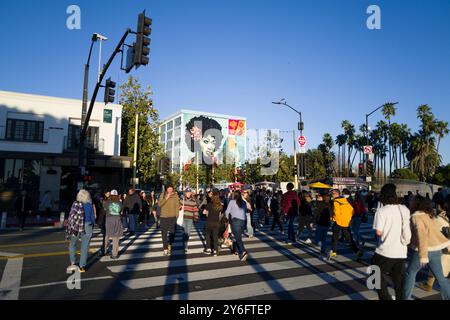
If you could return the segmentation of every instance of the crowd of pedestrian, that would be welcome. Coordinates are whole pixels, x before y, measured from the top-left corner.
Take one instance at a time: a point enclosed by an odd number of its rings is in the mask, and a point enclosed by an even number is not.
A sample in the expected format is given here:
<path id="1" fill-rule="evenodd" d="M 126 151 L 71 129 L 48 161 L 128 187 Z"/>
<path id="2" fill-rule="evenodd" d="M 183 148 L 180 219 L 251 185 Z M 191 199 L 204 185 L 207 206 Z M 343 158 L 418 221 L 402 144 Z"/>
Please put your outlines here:
<path id="1" fill-rule="evenodd" d="M 87 191 L 81 190 L 71 208 L 67 225 L 67 238 L 70 242 L 70 269 L 75 268 L 75 253 L 77 241 L 81 240 L 81 252 L 79 266 L 81 273 L 85 270 L 90 240 L 94 224 L 98 224 L 102 232 L 104 239 L 101 253 L 117 260 L 119 253 L 119 242 L 125 231 L 130 237 L 135 235 L 139 225 L 149 229 L 154 225 L 161 230 L 163 255 L 171 256 L 177 228 L 183 228 L 183 248 L 185 253 L 189 253 L 189 242 L 191 231 L 197 220 L 204 220 L 203 232 L 205 240 L 203 253 L 215 257 L 225 250 L 230 250 L 243 262 L 250 256 L 244 245 L 243 237 L 253 238 L 264 229 L 271 233 L 279 233 L 279 239 L 283 237 L 288 244 L 299 242 L 320 248 L 320 257 L 325 260 L 337 259 L 340 247 L 351 248 L 357 261 L 361 260 L 366 250 L 364 244 L 368 239 L 361 236 L 361 225 L 369 222 L 369 216 L 373 216 L 373 232 L 378 242 L 371 262 L 379 267 L 381 272 L 381 287 L 377 290 L 379 298 L 383 300 L 393 299 L 388 290 L 388 277 L 392 278 L 396 300 L 411 299 L 417 273 L 425 266 L 429 265 L 429 276 L 426 282 L 419 285 L 422 289 L 431 291 L 435 282 L 439 283 L 442 299 L 450 299 L 450 285 L 447 277 L 450 271 L 449 236 L 450 197 L 444 197 L 440 191 L 431 199 L 429 195 L 421 196 L 418 192 L 399 198 L 394 184 L 384 185 L 380 193 L 362 191 L 352 192 L 347 189 L 324 189 L 314 194 L 308 191 L 296 192 L 293 183 L 288 183 L 286 192 L 259 189 L 229 190 L 208 189 L 204 194 L 197 194 L 188 188 L 178 194 L 170 184 L 158 197 L 153 191 L 149 194 L 131 189 L 122 196 L 115 190 L 105 192 L 102 197 L 95 195 L 93 201 Z M 28 210 L 24 196 L 16 205 L 19 210 Z M 110 240 L 112 244 L 111 254 L 108 251 Z"/>

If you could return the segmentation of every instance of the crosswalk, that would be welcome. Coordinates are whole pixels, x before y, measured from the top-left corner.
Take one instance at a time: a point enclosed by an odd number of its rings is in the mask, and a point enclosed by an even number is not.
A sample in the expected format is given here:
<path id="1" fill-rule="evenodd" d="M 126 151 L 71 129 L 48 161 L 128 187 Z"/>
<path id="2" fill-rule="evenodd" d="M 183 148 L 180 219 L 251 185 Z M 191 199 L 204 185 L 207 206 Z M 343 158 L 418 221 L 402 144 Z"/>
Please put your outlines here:
<path id="1" fill-rule="evenodd" d="M 361 229 L 362 237 L 366 239 L 364 256 L 361 261 L 355 261 L 356 255 L 345 245 L 340 243 L 339 254 L 333 261 L 324 261 L 320 255 L 320 248 L 314 244 L 308 245 L 301 241 L 290 245 L 284 241 L 286 237 L 281 235 L 278 231 L 271 232 L 269 226 L 263 226 L 253 238 L 244 238 L 244 244 L 249 254 L 247 262 L 243 263 L 228 249 L 222 249 L 217 257 L 204 255 L 204 221 L 195 223 L 190 235 L 189 252 L 185 253 L 182 246 L 182 230 L 178 227 L 171 256 L 164 256 L 162 252 L 161 230 L 154 228 L 138 233 L 134 236 L 121 238 L 120 256 L 116 261 L 104 256 L 99 260 L 124 288 L 135 291 L 136 295 L 144 299 L 170 300 L 253 299 L 312 299 L 351 300 L 377 299 L 377 293 L 366 287 L 367 269 L 370 263 L 375 245 L 374 235 L 370 224 L 362 224 Z M 91 248 L 100 249 L 102 245 L 102 236 L 98 234 L 92 238 Z M 416 288 L 414 293 L 419 299 L 437 294 L 436 291 L 426 292 Z"/>

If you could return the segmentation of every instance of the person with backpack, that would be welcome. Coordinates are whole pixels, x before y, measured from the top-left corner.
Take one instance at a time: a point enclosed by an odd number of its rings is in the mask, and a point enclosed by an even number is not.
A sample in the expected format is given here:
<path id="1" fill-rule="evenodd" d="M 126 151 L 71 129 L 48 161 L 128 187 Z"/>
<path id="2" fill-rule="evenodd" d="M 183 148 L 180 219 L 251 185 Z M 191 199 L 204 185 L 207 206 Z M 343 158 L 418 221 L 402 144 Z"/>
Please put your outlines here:
<path id="1" fill-rule="evenodd" d="M 110 197 L 104 202 L 104 206 L 106 213 L 106 240 L 104 246 L 104 255 L 107 255 L 109 244 L 109 240 L 113 241 L 112 242 L 112 248 L 111 259 L 115 260 L 118 258 L 119 246 L 119 241 L 123 234 L 123 226 L 121 221 L 122 205 L 120 197 L 117 190 L 112 190 L 110 193 Z"/>
<path id="2" fill-rule="evenodd" d="M 343 196 L 341 196 L 340 192 L 337 188 L 332 191 L 333 201 L 332 220 L 334 223 L 332 227 L 333 234 L 333 238 L 332 249 L 329 253 L 329 258 L 337 257 L 337 247 L 339 238 L 341 233 L 343 234 L 345 240 L 350 244 L 352 249 L 357 255 L 357 260 L 361 259 L 363 254 L 354 241 L 350 233 L 349 228 L 350 223 L 354 213 L 354 209 L 347 199 L 350 197 L 350 191 L 346 189 L 343 190 Z"/>
<path id="3" fill-rule="evenodd" d="M 327 239 L 328 231 L 331 225 L 331 211 L 330 198 L 327 193 L 323 193 L 318 196 L 314 212 L 314 220 L 316 224 L 315 237 L 315 244 L 321 244 L 321 257 L 326 259 L 327 253 Z"/>
<path id="4" fill-rule="evenodd" d="M 407 207 L 398 203 L 398 198 L 396 192 L 396 186 L 393 184 L 387 184 L 382 187 L 380 197 L 381 207 L 376 211 L 373 224 L 373 228 L 380 240 L 373 256 L 372 263 L 380 268 L 381 274 L 381 278 L 380 289 L 377 290 L 378 296 L 380 300 L 392 300 L 392 296 L 389 294 L 387 286 L 388 282 L 388 275 L 391 277 L 394 285 L 396 300 L 402 300 L 404 295 L 405 264 L 407 256 L 407 246 L 411 240 L 410 217 L 410 212 Z"/>
<path id="5" fill-rule="evenodd" d="M 428 264 L 440 286 L 440 292 L 443 300 L 450 300 L 450 282 L 444 275 L 442 267 L 442 250 L 450 250 L 450 240 L 445 237 L 435 216 L 431 199 L 420 196 L 416 196 L 412 206 L 413 213 L 411 217 L 412 231 L 412 236 L 410 245 L 411 253 L 404 283 L 404 299 L 411 300 L 413 288 L 416 281 L 416 274 Z"/>
<path id="6" fill-rule="evenodd" d="M 68 222 L 66 229 L 66 240 L 70 240 L 69 247 L 69 255 L 71 264 L 67 269 L 67 273 L 77 269 L 76 262 L 76 249 L 78 241 L 81 240 L 80 259 L 78 269 L 80 273 L 84 273 L 89 252 L 90 241 L 92 237 L 96 214 L 95 208 L 92 203 L 91 196 L 87 190 L 82 189 L 78 193 L 75 201 L 72 205 L 69 215 Z"/>

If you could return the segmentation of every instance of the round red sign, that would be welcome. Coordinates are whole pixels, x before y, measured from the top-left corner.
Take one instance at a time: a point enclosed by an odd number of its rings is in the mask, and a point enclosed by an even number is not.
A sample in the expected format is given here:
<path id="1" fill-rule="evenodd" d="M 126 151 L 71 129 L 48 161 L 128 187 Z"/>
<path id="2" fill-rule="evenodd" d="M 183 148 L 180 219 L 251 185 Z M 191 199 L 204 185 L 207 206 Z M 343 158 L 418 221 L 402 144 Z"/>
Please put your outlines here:
<path id="1" fill-rule="evenodd" d="M 300 145 L 301 146 L 307 145 L 306 144 L 306 137 L 303 136 L 299 136 L 298 141 Z"/>

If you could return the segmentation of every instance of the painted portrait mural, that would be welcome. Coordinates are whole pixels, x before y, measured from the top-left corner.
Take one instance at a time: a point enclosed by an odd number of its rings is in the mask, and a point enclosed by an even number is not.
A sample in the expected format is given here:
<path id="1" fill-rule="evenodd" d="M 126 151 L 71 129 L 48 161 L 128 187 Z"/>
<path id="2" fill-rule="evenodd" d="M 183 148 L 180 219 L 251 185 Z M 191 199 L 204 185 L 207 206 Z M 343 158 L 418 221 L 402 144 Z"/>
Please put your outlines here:
<path id="1" fill-rule="evenodd" d="M 198 155 L 198 163 L 203 165 L 222 164 L 242 164 L 245 160 L 245 136 L 246 124 L 244 120 L 238 120 L 216 117 L 211 117 L 195 114 L 184 114 L 183 127 L 185 131 L 184 140 L 182 147 L 184 149 L 182 153 L 183 157 L 181 160 L 185 167 L 197 163 L 196 155 Z"/>

